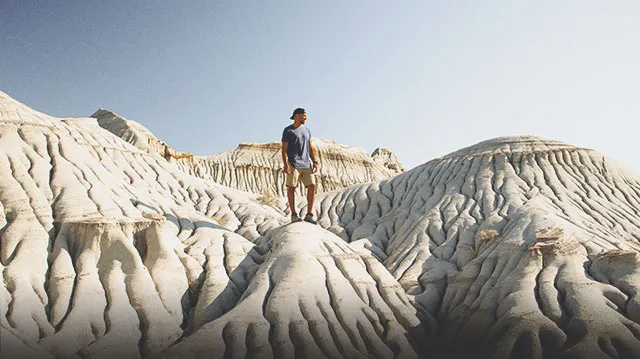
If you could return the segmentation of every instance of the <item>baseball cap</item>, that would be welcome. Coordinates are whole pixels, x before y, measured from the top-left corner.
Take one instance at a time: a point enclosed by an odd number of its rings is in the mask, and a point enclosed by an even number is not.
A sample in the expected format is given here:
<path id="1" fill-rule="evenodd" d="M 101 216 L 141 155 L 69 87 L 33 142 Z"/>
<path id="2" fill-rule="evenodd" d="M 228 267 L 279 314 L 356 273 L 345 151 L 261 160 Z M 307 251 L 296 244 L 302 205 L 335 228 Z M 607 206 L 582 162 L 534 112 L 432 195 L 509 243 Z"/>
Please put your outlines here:
<path id="1" fill-rule="evenodd" d="M 290 119 L 293 119 L 296 114 L 302 114 L 306 112 L 304 108 L 296 108 L 293 112 L 292 117 L 291 115 Z"/>

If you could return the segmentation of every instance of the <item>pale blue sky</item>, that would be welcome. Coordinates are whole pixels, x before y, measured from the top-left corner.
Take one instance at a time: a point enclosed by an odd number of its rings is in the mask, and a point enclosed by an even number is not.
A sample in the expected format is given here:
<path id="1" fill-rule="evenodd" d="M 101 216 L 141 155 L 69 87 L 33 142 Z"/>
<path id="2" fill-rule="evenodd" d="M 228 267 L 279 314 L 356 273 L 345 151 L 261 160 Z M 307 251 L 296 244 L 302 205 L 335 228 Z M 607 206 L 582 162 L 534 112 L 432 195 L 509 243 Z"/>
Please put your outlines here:
<path id="1" fill-rule="evenodd" d="M 0 90 L 40 111 L 59 117 L 86 117 L 102 106 L 141 123 L 176 149 L 202 155 L 234 149 L 239 142 L 266 142 L 278 140 L 293 108 L 300 106 L 308 109 L 308 124 L 314 136 L 373 151 L 378 146 L 389 147 L 408 169 L 458 149 L 494 137 L 509 135 L 536 135 L 598 150 L 639 174 L 638 135 L 640 115 L 640 1 L 571 0 L 501 1 L 186 1 L 59 1 L 1 0 L 0 5 Z"/>

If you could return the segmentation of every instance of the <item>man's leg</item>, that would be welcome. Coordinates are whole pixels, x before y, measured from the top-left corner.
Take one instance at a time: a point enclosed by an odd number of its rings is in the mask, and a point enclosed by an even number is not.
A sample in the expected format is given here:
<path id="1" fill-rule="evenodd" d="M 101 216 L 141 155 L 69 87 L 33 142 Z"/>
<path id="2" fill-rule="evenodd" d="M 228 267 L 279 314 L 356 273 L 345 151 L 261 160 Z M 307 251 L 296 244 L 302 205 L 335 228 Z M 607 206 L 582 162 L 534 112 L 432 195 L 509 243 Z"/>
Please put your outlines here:
<path id="1" fill-rule="evenodd" d="M 317 224 L 314 213 L 315 188 L 315 185 L 310 185 L 308 186 L 307 187 L 307 202 L 308 204 L 307 209 L 307 213 L 304 218 L 304 221 L 314 224 Z"/>
<path id="2" fill-rule="evenodd" d="M 307 208 L 307 212 L 313 214 L 314 212 L 315 191 L 315 185 L 311 185 L 307 186 L 307 204 L 308 204 Z"/>
<path id="3" fill-rule="evenodd" d="M 289 207 L 292 213 L 296 212 L 295 211 L 295 193 L 296 187 L 287 186 L 287 195 L 288 199 Z"/>
<path id="4" fill-rule="evenodd" d="M 315 178 L 313 174 L 311 169 L 306 169 L 303 171 L 301 171 L 301 178 L 303 183 L 307 189 L 307 213 L 304 220 L 313 224 L 318 224 L 314 218 L 314 212 L 315 190 Z"/>
<path id="5" fill-rule="evenodd" d="M 291 222 L 297 222 L 301 220 L 299 216 L 296 212 L 295 205 L 295 192 L 297 188 L 298 184 L 298 180 L 299 174 L 298 170 L 293 167 L 291 173 L 287 174 L 286 179 L 285 185 L 287 186 L 287 195 L 288 199 L 289 207 L 291 211 Z"/>
<path id="6" fill-rule="evenodd" d="M 291 222 L 293 223 L 298 222 L 302 220 L 295 210 L 295 192 L 297 189 L 297 187 L 293 187 L 289 186 L 287 188 L 287 194 L 289 203 L 289 207 L 291 211 Z"/>

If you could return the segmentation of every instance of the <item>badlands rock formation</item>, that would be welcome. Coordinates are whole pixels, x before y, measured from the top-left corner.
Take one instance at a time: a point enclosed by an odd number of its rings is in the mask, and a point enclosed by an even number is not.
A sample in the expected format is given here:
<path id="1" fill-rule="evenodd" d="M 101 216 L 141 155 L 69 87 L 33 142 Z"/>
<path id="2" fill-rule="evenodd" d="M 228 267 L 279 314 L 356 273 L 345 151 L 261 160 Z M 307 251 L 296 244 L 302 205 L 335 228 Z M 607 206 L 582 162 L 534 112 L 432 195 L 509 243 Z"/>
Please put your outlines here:
<path id="1" fill-rule="evenodd" d="M 144 151 L 99 126 L 97 119 L 59 119 L 34 111 L 0 92 L 0 270 L 4 279 L 0 288 L 0 358 L 294 358 L 469 358 L 638 358 L 640 346 L 640 178 L 593 151 L 532 137 L 499 138 L 468 147 L 392 178 L 321 194 L 318 199 L 319 225 L 287 224 L 286 212 L 256 202 L 257 195 L 238 191 L 185 173 L 156 154 Z"/>
<path id="2" fill-rule="evenodd" d="M 242 143 L 234 150 L 208 156 L 195 156 L 191 153 L 179 152 L 157 138 L 147 129 L 139 123 L 124 118 L 108 110 L 100 109 L 91 116 L 97 119 L 99 125 L 146 152 L 159 154 L 176 165 L 184 172 L 204 179 L 208 179 L 224 185 L 245 191 L 262 194 L 268 191 L 278 196 L 287 196 L 283 191 L 285 178 L 282 170 L 281 145 L 279 141 L 262 144 Z M 320 169 L 317 175 L 317 192 L 325 192 L 367 182 L 379 181 L 404 172 L 404 168 L 396 156 L 386 148 L 377 148 L 370 156 L 363 148 L 340 145 L 332 141 L 313 138 L 313 142 L 318 153 Z M 275 137 L 280 135 L 281 128 L 274 128 Z"/>

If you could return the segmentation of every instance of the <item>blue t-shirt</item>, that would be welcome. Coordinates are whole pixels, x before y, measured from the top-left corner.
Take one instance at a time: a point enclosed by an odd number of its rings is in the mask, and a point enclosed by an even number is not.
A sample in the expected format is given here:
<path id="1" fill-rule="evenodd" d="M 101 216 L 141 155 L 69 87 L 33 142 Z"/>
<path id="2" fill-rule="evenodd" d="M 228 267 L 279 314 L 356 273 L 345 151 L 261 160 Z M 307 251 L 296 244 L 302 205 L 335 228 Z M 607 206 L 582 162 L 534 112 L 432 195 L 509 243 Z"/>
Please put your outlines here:
<path id="1" fill-rule="evenodd" d="M 311 138 L 311 133 L 309 129 L 303 125 L 297 128 L 293 124 L 286 127 L 283 131 L 282 138 L 282 142 L 288 142 L 287 154 L 289 163 L 295 168 L 312 168 L 309 149 L 309 145 Z"/>

